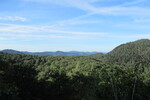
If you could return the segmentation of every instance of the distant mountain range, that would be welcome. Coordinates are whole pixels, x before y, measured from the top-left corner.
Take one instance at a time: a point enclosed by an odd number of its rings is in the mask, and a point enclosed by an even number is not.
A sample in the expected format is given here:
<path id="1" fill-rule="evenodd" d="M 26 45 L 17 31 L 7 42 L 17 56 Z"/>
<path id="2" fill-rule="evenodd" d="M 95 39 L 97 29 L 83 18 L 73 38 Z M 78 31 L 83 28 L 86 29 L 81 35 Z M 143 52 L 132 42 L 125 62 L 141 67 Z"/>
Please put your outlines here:
<path id="1" fill-rule="evenodd" d="M 11 49 L 7 49 L 0 51 L 1 52 L 5 53 L 18 54 L 22 54 L 35 55 L 46 55 L 53 56 L 66 55 L 90 55 L 98 53 L 101 53 L 99 52 L 86 52 L 72 51 L 66 52 L 60 51 L 52 52 L 48 51 L 44 52 L 33 52 L 23 51 L 19 51 Z"/>

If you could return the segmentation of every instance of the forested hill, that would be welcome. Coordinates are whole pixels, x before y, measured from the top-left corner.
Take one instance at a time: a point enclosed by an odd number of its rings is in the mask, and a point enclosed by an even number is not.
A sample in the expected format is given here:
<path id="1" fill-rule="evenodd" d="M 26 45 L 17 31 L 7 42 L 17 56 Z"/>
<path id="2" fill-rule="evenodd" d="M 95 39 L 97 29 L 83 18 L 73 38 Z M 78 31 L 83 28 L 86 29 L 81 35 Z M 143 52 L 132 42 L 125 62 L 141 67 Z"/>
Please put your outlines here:
<path id="1" fill-rule="evenodd" d="M 150 40 L 144 40 L 140 40 L 121 45 L 116 48 L 112 51 L 105 55 L 101 54 L 97 54 L 85 56 L 48 56 L 32 55 L 18 54 L 18 52 L 14 54 L 4 53 L 0 52 L 0 100 L 150 100 L 150 58 L 149 60 L 150 52 Z"/>
<path id="2" fill-rule="evenodd" d="M 133 63 L 135 62 L 137 63 L 140 62 L 138 63 L 142 62 L 146 64 L 150 63 L 150 40 L 146 39 L 141 39 L 143 40 L 139 40 L 132 42 L 128 42 L 130 43 L 123 44 L 117 47 L 106 55 L 107 59 L 112 62 L 125 63 L 129 62 L 133 62 Z"/>
<path id="3" fill-rule="evenodd" d="M 14 54 L 22 54 L 35 55 L 45 55 L 54 56 L 67 55 L 89 55 L 99 53 L 97 52 L 86 52 L 72 51 L 66 52 L 60 51 L 52 52 L 48 51 L 44 52 L 31 52 L 23 51 L 19 51 L 10 49 L 6 49 L 1 51 L 0 52 Z"/>

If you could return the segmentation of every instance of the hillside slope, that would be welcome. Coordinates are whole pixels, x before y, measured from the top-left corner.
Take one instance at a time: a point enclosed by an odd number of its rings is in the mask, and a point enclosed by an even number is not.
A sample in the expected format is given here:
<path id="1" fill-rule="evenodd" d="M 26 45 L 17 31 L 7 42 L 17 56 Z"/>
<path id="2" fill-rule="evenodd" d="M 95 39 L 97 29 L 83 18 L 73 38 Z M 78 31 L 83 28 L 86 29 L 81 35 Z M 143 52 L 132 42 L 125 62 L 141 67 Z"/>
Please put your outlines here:
<path id="1" fill-rule="evenodd" d="M 143 40 L 139 40 L 132 42 L 128 42 L 130 43 L 123 44 L 117 47 L 113 50 L 107 54 L 106 55 L 106 59 L 107 57 L 108 61 L 113 62 L 121 63 L 134 62 L 139 63 L 137 62 L 141 63 L 141 62 L 145 63 L 149 63 L 150 55 L 150 40 L 146 39 L 141 39 Z"/>

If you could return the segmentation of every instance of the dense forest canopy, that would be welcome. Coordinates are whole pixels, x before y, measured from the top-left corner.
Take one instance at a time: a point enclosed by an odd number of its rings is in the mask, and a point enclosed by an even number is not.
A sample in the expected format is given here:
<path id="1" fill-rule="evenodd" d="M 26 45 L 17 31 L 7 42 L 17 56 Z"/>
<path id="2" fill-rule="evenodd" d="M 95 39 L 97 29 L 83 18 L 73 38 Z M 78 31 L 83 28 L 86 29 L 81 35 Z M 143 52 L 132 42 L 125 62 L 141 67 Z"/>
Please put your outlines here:
<path id="1" fill-rule="evenodd" d="M 143 62 L 146 64 L 150 64 L 150 60 L 149 62 L 150 56 L 150 40 L 146 39 L 141 39 L 143 40 L 140 40 L 133 42 L 125 44 L 123 44 L 117 47 L 112 51 L 107 54 L 106 56 L 109 61 L 121 63 L 125 62 L 125 63 L 129 62 L 133 62 L 134 60 L 134 63 Z"/>
<path id="2" fill-rule="evenodd" d="M 0 100 L 150 100 L 150 40 L 144 39 L 124 44 L 119 46 L 112 51 L 106 54 L 97 54 L 85 56 L 41 56 L 20 54 L 16 54 L 0 53 Z"/>

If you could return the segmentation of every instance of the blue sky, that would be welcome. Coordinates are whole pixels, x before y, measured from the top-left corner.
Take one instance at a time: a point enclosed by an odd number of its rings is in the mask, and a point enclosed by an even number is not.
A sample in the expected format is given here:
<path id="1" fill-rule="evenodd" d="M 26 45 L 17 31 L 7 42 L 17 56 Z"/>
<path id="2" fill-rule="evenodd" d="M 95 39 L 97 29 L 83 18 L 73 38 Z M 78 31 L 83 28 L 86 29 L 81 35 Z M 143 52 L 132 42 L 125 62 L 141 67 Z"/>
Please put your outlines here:
<path id="1" fill-rule="evenodd" d="M 150 0 L 0 0 L 0 49 L 13 49 L 25 51 L 55 51 L 59 50 L 64 51 L 70 51 L 74 50 L 81 51 L 91 51 L 108 52 L 120 44 L 145 38 L 150 38 Z"/>

